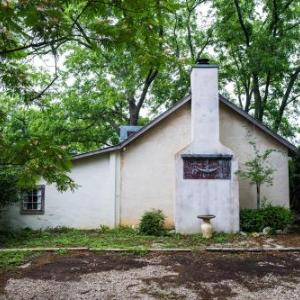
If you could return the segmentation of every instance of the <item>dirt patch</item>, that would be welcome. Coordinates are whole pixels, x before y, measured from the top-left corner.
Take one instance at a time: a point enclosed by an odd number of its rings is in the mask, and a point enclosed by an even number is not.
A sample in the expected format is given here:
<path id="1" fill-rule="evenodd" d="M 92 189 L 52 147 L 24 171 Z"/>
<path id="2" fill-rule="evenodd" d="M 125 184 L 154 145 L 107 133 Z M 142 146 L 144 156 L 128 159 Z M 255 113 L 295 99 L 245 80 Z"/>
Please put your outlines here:
<path id="1" fill-rule="evenodd" d="M 20 300 L 31 299 L 45 300 L 77 299 L 88 299 L 92 300 L 97 299 L 159 299 L 197 299 L 197 294 L 183 286 L 171 287 L 165 290 L 160 289 L 155 283 L 147 286 L 143 281 L 144 278 L 155 278 L 162 276 L 176 275 L 169 271 L 164 266 L 154 265 L 149 265 L 141 268 L 125 270 L 112 270 L 104 272 L 92 273 L 82 275 L 80 281 L 71 281 L 63 282 L 51 280 L 34 280 L 29 278 L 17 279 L 10 279 L 7 284 L 5 291 L 6 299 Z"/>
<path id="2" fill-rule="evenodd" d="M 54 253 L 46 252 L 32 260 L 28 267 L 24 269 L 19 268 L 0 270 L 0 296 L 3 292 L 7 282 L 11 278 L 19 279 L 25 277 L 27 278 L 49 280 L 62 281 L 78 281 L 83 274 L 107 271 L 112 270 L 128 270 L 132 268 L 140 268 L 148 264 L 145 261 L 137 260 L 137 256 L 130 254 L 119 254 L 103 253 L 99 254 L 91 252 L 83 252 L 71 252 L 66 255 L 59 255 Z"/>
<path id="3" fill-rule="evenodd" d="M 300 292 L 300 254 L 294 253 L 278 253 L 230 254 L 199 252 L 195 253 L 177 253 L 165 254 L 153 253 L 143 256 L 128 254 L 79 252 L 66 255 L 61 255 L 46 253 L 35 259 L 25 269 L 18 269 L 16 273 L 6 274 L 5 285 L 5 299 L 65 299 L 69 297 L 73 299 L 190 299 L 281 299 L 297 299 Z"/>
<path id="4" fill-rule="evenodd" d="M 218 282 L 221 280 L 238 280 L 242 276 L 256 277 L 261 278 L 271 273 L 280 276 L 287 276 L 291 275 L 300 276 L 300 264 L 299 255 L 291 253 L 290 254 L 278 253 L 231 254 L 205 253 L 198 254 L 186 254 L 180 253 L 176 255 L 163 255 L 161 263 L 163 265 L 167 265 L 180 274 L 180 277 L 183 282 L 197 282 L 200 280 L 206 282 Z"/>
<path id="5" fill-rule="evenodd" d="M 242 248 L 271 248 L 296 247 L 300 247 L 300 234 L 290 233 L 291 234 L 273 235 L 263 235 L 256 237 L 249 235 L 246 237 L 242 236 L 238 236 L 230 242 L 226 243 L 213 243 L 213 241 L 208 245 L 211 247 L 219 248 L 223 247 L 228 248 L 235 248 L 233 247 Z"/>
<path id="6" fill-rule="evenodd" d="M 281 278 L 282 282 L 297 283 L 300 276 L 300 262 L 299 255 L 293 254 L 288 255 L 275 253 L 263 254 L 217 254 L 213 253 L 187 254 L 179 253 L 175 255 L 165 255 L 161 257 L 161 264 L 167 266 L 170 271 L 178 273 L 178 276 L 169 276 L 147 279 L 145 280 L 149 284 L 154 281 L 164 289 L 170 286 L 183 285 L 194 290 L 197 290 L 199 295 L 205 299 L 212 299 L 210 298 L 223 299 L 236 295 L 232 290 L 229 285 L 222 282 L 227 281 L 232 281 L 239 284 L 251 292 L 273 287 L 274 281 L 264 280 L 270 275 L 274 275 Z M 213 288 L 208 288 L 205 283 L 213 283 Z"/>
<path id="7" fill-rule="evenodd" d="M 272 243 L 280 245 L 286 247 L 300 247 L 300 233 L 296 234 L 292 233 L 294 234 L 290 234 L 276 235 L 272 236 L 265 238 L 267 237 L 260 237 L 256 239 L 261 242 L 260 243 L 260 244 L 264 244 L 265 239 L 272 240 Z"/>
<path id="8" fill-rule="evenodd" d="M 147 262 L 137 259 L 137 256 L 130 254 L 121 254 L 103 253 L 99 254 L 91 252 L 81 252 L 79 253 L 72 253 L 68 255 L 55 255 L 48 253 L 37 258 L 30 267 L 22 272 L 21 276 L 34 279 L 65 281 L 78 281 L 83 274 L 94 273 L 115 270 L 124 271 L 135 268 L 140 268 L 146 266 Z"/>

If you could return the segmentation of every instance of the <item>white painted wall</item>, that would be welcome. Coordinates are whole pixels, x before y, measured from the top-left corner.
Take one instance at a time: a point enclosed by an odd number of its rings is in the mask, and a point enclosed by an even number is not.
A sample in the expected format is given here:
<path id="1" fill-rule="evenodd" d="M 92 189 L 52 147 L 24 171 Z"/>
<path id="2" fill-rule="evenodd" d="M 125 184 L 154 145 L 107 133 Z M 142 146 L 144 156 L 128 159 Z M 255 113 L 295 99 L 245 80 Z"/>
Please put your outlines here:
<path id="1" fill-rule="evenodd" d="M 82 228 L 82 229 L 97 228 L 101 224 L 113 227 L 115 224 L 115 205 L 114 196 L 116 191 L 115 178 L 115 172 L 117 161 L 117 155 L 113 153 L 111 155 L 107 154 L 91 158 L 87 158 L 74 161 L 71 176 L 80 187 L 74 192 L 68 192 L 62 193 L 58 192 L 54 186 L 46 185 L 45 192 L 45 213 L 42 215 L 20 215 L 20 204 L 13 206 L 5 213 L 5 217 L 0 219 L 7 222 L 5 224 L 15 227 L 30 227 L 34 229 L 50 227 L 64 226 Z"/>
<path id="2" fill-rule="evenodd" d="M 240 168 L 243 168 L 243 164 L 247 161 L 254 158 L 253 148 L 249 143 L 249 139 L 254 140 L 258 148 L 262 151 L 269 149 L 277 150 L 271 154 L 269 161 L 271 166 L 275 169 L 273 186 L 262 185 L 262 197 L 266 197 L 274 205 L 279 205 L 289 207 L 289 193 L 288 158 L 288 149 L 271 137 L 236 113 L 234 113 L 227 107 L 223 104 L 221 104 L 220 115 L 221 122 L 220 131 L 221 141 L 235 152 L 238 158 Z M 247 180 L 240 179 L 239 185 L 240 187 L 240 204 L 241 208 L 256 208 L 256 191 L 255 186 L 249 184 Z"/>
<path id="3" fill-rule="evenodd" d="M 138 224 L 141 217 L 145 211 L 153 208 L 162 210 L 167 217 L 167 222 L 170 226 L 174 224 L 175 188 L 175 154 L 181 149 L 186 146 L 190 138 L 190 127 L 186 126 L 190 121 L 189 106 L 186 105 L 175 112 L 157 126 L 147 132 L 131 144 L 129 144 L 126 150 L 122 153 L 121 164 L 121 224 Z"/>
<path id="4" fill-rule="evenodd" d="M 116 224 L 138 224 L 141 216 L 147 210 L 154 208 L 162 209 L 166 215 L 168 225 L 174 225 L 175 197 L 175 154 L 189 144 L 191 140 L 190 122 L 191 124 L 190 104 L 186 104 L 160 123 L 133 142 L 121 153 L 103 154 L 97 157 L 82 159 L 74 162 L 71 176 L 81 187 L 74 192 L 58 193 L 54 186 L 46 186 L 45 197 L 45 215 L 20 215 L 20 209 L 19 205 L 9 208 L 0 219 L 13 226 L 39 228 L 65 226 L 83 228 L 97 228 L 101 223 L 112 227 Z M 261 130 L 256 128 L 243 118 L 222 104 L 220 108 L 220 139 L 223 144 L 233 150 L 237 155 L 240 165 L 254 155 L 246 139 L 249 130 L 257 140 L 257 144 L 263 149 L 273 148 L 279 151 L 271 155 L 271 163 L 277 170 L 274 175 L 274 186 L 262 188 L 262 196 L 266 196 L 275 205 L 289 206 L 288 162 L 287 149 Z M 239 183 L 240 208 L 255 207 L 255 189 L 244 180 Z"/>
<path id="5" fill-rule="evenodd" d="M 121 153 L 121 180 L 120 219 L 122 224 L 137 225 L 143 213 L 152 208 L 162 209 L 166 215 L 168 225 L 174 225 L 175 195 L 175 154 L 189 144 L 191 140 L 191 133 L 190 129 L 191 123 L 190 104 L 186 104 L 178 110 L 128 146 L 125 152 Z M 261 195 L 266 197 L 275 205 L 289 206 L 288 160 L 287 149 L 268 135 L 228 108 L 221 104 L 220 109 L 220 141 L 235 153 L 240 165 L 254 155 L 247 141 L 248 129 L 256 139 L 260 149 L 268 149 L 273 148 L 279 150 L 270 157 L 271 165 L 277 169 L 274 175 L 274 185 L 269 187 L 263 186 Z M 239 183 L 240 208 L 255 207 L 256 199 L 255 188 L 244 180 Z"/>

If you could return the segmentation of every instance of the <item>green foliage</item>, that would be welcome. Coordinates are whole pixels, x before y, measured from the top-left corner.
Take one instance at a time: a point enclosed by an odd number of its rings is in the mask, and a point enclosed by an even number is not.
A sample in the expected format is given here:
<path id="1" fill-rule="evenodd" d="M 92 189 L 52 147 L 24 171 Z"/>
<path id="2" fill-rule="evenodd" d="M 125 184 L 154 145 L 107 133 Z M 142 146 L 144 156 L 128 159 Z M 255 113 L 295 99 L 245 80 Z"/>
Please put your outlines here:
<path id="1" fill-rule="evenodd" d="M 289 173 L 290 179 L 289 177 L 290 187 L 290 200 L 291 208 L 296 211 L 300 213 L 300 148 L 298 148 L 298 150 L 295 156 L 294 155 L 290 161 L 289 159 Z"/>
<path id="2" fill-rule="evenodd" d="M 151 236 L 143 234 L 138 231 L 126 226 L 121 226 L 116 228 L 103 231 L 95 230 L 82 230 L 71 228 L 62 227 L 56 228 L 51 228 L 44 230 L 32 230 L 28 228 L 15 231 L 8 229 L 0 231 L 0 243 L 1 247 L 6 248 L 47 247 L 87 247 L 101 249 L 115 248 L 140 252 L 143 252 L 152 247 L 157 248 L 159 244 L 161 248 L 196 248 L 213 243 L 221 243 L 233 241 L 237 235 L 220 233 L 214 233 L 212 240 L 204 239 L 200 234 L 188 235 L 175 234 L 169 235 Z"/>
<path id="3" fill-rule="evenodd" d="M 49 183 L 55 183 L 59 190 L 75 189 L 76 185 L 68 175 L 71 167 L 70 156 L 66 150 L 62 142 L 58 143 L 55 139 L 51 132 L 47 132 L 41 125 L 41 121 L 45 116 L 46 112 L 41 110 L 38 106 L 32 103 L 26 104 L 24 99 L 17 91 L 11 90 L 0 93 L 0 184 L 1 188 L 0 199 L 0 208 L 12 201 L 16 201 L 18 190 L 24 188 L 33 188 L 39 179 L 43 178 Z M 44 82 L 40 77 L 38 80 L 32 80 L 32 84 Z M 39 118 L 34 118 L 37 114 Z"/>
<path id="4" fill-rule="evenodd" d="M 225 243 L 229 241 L 230 239 L 230 235 L 220 232 L 222 233 L 214 233 L 213 236 L 213 240 L 218 243 Z"/>
<path id="5" fill-rule="evenodd" d="M 196 27 L 196 8 L 199 4 L 192 1 L 180 1 L 166 0 L 107 2 L 78 0 L 64 1 L 57 0 L 51 1 L 36 0 L 32 1 L 1 1 L 0 6 L 0 54 L 1 58 L 0 73 L 0 175 L 1 187 L 7 187 L 0 199 L 16 200 L 15 188 L 32 188 L 42 177 L 49 183 L 56 183 L 58 190 L 75 189 L 75 184 L 68 175 L 71 167 L 70 155 L 118 143 L 118 128 L 125 123 L 144 124 L 149 118 L 140 118 L 140 111 L 146 104 L 154 113 L 162 106 L 171 104 L 180 99 L 187 91 L 188 66 L 192 60 L 186 57 L 188 50 L 195 54 L 204 49 L 202 43 L 205 37 Z M 36 67 L 40 64 L 45 65 L 44 59 L 53 61 L 53 67 Z M 192 29 L 187 43 L 185 37 L 186 25 Z M 60 54 L 63 58 L 63 68 L 59 69 L 60 64 Z M 8 184 L 8 180 L 15 185 L 14 192 Z M 1 200 L 0 207 L 10 202 Z M 171 90 L 172 82 L 177 86 Z M 16 173 L 18 177 L 11 177 Z"/>
<path id="6" fill-rule="evenodd" d="M 275 171 L 275 169 L 271 168 L 268 163 L 268 159 L 274 150 L 268 149 L 262 152 L 258 149 L 256 143 L 252 141 L 248 143 L 253 147 L 254 153 L 254 158 L 244 163 L 244 169 L 237 171 L 237 173 L 241 178 L 249 180 L 251 184 L 255 184 L 257 193 L 257 208 L 261 208 L 260 189 L 262 184 L 272 185 L 273 181 L 273 174 Z"/>
<path id="7" fill-rule="evenodd" d="M 289 209 L 283 207 L 267 205 L 266 207 L 259 209 L 253 210 L 255 209 L 242 209 L 240 213 L 240 226 L 242 231 L 249 232 L 258 232 L 262 231 L 266 227 L 271 227 L 273 231 L 275 230 L 284 229 L 288 225 L 292 223 L 293 219 L 293 215 Z"/>
<path id="8" fill-rule="evenodd" d="M 221 66 L 220 70 L 223 89 L 226 89 L 226 84 L 233 83 L 234 92 L 232 96 L 244 110 L 252 114 L 258 119 L 266 123 L 275 130 L 287 135 L 295 135 L 295 129 L 290 117 L 297 116 L 298 111 L 293 109 L 299 105 L 299 71 L 300 73 L 298 48 L 299 42 L 299 1 L 274 1 L 264 0 L 260 1 L 250 0 L 238 0 L 232 1 L 218 0 L 213 2 L 214 12 L 217 17 L 215 25 L 215 50 Z"/>
<path id="9" fill-rule="evenodd" d="M 19 190 L 17 186 L 17 185 L 19 178 L 18 172 L 17 168 L 13 168 L 1 167 L 0 165 L 0 208 L 3 208 L 9 204 L 14 202 L 18 200 Z"/>
<path id="10" fill-rule="evenodd" d="M 261 184 L 265 183 L 272 184 L 273 180 L 272 174 L 276 171 L 267 165 L 266 166 L 267 161 L 271 154 L 275 150 L 269 149 L 265 150 L 264 152 L 260 152 L 257 147 L 255 143 L 250 142 L 250 143 L 253 147 L 255 156 L 253 160 L 250 160 L 244 163 L 245 169 L 245 171 L 238 171 L 238 174 L 243 178 L 250 179 L 251 183 L 254 184 Z"/>
<path id="11" fill-rule="evenodd" d="M 60 249 L 56 251 L 57 256 L 58 255 L 63 256 L 69 253 L 68 252 L 66 249 L 65 249 Z"/>
<path id="12" fill-rule="evenodd" d="M 136 236 L 138 234 L 138 230 L 130 226 L 124 225 L 121 225 L 117 226 L 117 227 L 110 230 L 110 233 L 115 234 L 122 234 L 130 236 Z"/>
<path id="13" fill-rule="evenodd" d="M 20 252 L 16 251 L 17 252 L 0 252 L 0 268 L 5 268 L 18 266 L 23 264 L 28 258 L 33 256 L 33 254 L 31 251 L 25 252 L 24 251 Z M 34 255 L 36 256 L 37 254 L 36 252 Z"/>
<path id="14" fill-rule="evenodd" d="M 107 226 L 105 225 L 100 225 L 98 231 L 101 233 L 106 233 L 110 232 L 111 229 Z"/>
<path id="15" fill-rule="evenodd" d="M 140 221 L 139 229 L 142 234 L 158 236 L 164 234 L 165 230 L 164 226 L 165 218 L 165 217 L 161 210 L 152 210 L 144 213 Z"/>
<path id="16" fill-rule="evenodd" d="M 151 117 L 173 104 L 189 92 L 189 69 L 198 57 L 202 56 L 208 46 L 214 46 L 217 61 L 221 63 L 221 79 L 223 88 L 228 82 L 234 82 L 234 92 L 238 97 L 241 106 L 248 112 L 254 111 L 255 116 L 287 135 L 292 135 L 295 129 L 291 126 L 288 117 L 295 112 L 299 94 L 298 67 L 299 56 L 296 47 L 299 40 L 299 23 L 295 20 L 300 6 L 296 1 L 280 2 L 275 5 L 265 0 L 257 6 L 255 1 L 214 1 L 209 11 L 217 13 L 209 23 L 201 8 L 203 1 L 188 0 L 92 1 L 81 0 L 59 1 L 34 0 L 30 1 L 4 1 L 0 2 L 0 173 L 0 186 L 6 189 L 0 197 L 0 207 L 8 202 L 1 199 L 16 199 L 15 190 L 9 182 L 18 188 L 31 187 L 42 177 L 49 183 L 55 183 L 59 190 L 74 189 L 76 185 L 68 175 L 71 167 L 70 155 L 118 143 L 118 127 L 124 123 L 145 124 L 150 117 L 141 117 L 141 110 L 150 112 Z M 47 64 L 50 58 L 53 62 L 53 67 L 36 67 Z"/>
<path id="17" fill-rule="evenodd" d="M 32 188 L 41 177 L 49 183 L 55 183 L 59 191 L 74 189 L 76 185 L 68 175 L 71 167 L 70 154 L 117 143 L 117 127 L 125 121 L 123 109 L 124 95 L 132 95 L 133 86 L 137 87 L 147 76 L 150 66 L 157 66 L 163 58 L 161 29 L 170 9 L 175 9 L 173 2 L 165 0 L 163 5 L 156 1 L 95 2 L 91 1 L 53 1 L 35 0 L 33 1 L 1 1 L 0 6 L 0 54 L 1 58 L 0 75 L 0 175 L 1 187 L 7 187 L 0 199 L 16 199 L 15 191 L 8 184 L 8 180 L 18 188 Z M 58 60 L 60 49 L 69 54 L 66 64 L 68 76 L 58 71 Z M 43 59 L 53 57 L 53 68 L 37 68 L 31 58 Z M 119 63 L 129 67 L 128 77 L 118 82 L 117 68 Z M 66 80 L 72 76 L 69 66 L 74 66 L 72 70 L 74 74 L 81 74 L 74 88 L 68 86 L 65 90 Z M 98 57 L 100 62 L 89 72 L 88 68 Z M 86 68 L 82 67 L 83 60 L 87 62 Z M 10 177 L 14 173 L 18 173 L 18 177 Z M 121 93 L 117 91 L 122 83 Z M 140 80 L 133 81 L 134 76 Z M 110 66 L 104 69 L 103 64 Z M 92 78 L 98 78 L 95 83 Z M 2 201 L 1 206 L 7 203 Z"/>

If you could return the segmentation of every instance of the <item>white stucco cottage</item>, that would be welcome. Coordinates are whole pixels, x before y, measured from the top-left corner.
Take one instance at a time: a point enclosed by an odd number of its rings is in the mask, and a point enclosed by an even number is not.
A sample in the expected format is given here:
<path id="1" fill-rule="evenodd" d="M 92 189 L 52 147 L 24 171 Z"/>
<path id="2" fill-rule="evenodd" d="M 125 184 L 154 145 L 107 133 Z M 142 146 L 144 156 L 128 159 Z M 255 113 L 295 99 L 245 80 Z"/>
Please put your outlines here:
<path id="1" fill-rule="evenodd" d="M 255 154 L 248 142 L 248 136 L 255 140 L 260 149 L 275 149 L 270 159 L 272 166 L 276 169 L 273 186 L 263 186 L 261 194 L 275 205 L 289 206 L 288 158 L 297 148 L 270 130 L 233 104 L 218 94 L 218 65 L 200 64 L 193 67 L 191 74 L 191 96 L 186 97 L 148 124 L 115 146 L 84 153 L 73 157 L 71 176 L 80 187 L 74 192 L 59 193 L 53 185 L 42 185 L 23 199 L 23 203 L 10 207 L 4 214 L 2 220 L 14 227 L 30 227 L 34 229 L 61 226 L 75 227 L 85 229 L 98 227 L 102 224 L 112 227 L 119 225 L 136 225 L 145 211 L 153 208 L 162 210 L 167 217 L 167 224 L 175 227 L 178 232 L 191 233 L 200 231 L 200 222 L 196 215 L 209 213 L 217 216 L 213 221 L 215 228 L 221 231 L 234 232 L 239 230 L 239 208 L 255 207 L 256 201 L 255 188 L 246 181 L 237 179 L 236 169 Z"/>

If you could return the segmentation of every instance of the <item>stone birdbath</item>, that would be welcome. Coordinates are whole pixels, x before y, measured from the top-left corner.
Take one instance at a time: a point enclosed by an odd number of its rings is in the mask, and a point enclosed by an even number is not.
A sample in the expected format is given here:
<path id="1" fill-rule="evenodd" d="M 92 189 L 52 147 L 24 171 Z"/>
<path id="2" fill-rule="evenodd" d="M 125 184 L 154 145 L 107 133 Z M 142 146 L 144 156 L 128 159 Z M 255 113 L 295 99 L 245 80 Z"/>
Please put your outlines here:
<path id="1" fill-rule="evenodd" d="M 201 225 L 201 231 L 204 238 L 208 239 L 212 237 L 213 229 L 212 225 L 210 221 L 211 219 L 215 218 L 215 215 L 208 214 L 206 215 L 198 215 L 197 218 L 201 219 L 203 221 Z"/>

